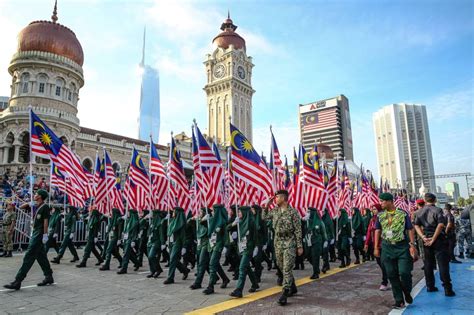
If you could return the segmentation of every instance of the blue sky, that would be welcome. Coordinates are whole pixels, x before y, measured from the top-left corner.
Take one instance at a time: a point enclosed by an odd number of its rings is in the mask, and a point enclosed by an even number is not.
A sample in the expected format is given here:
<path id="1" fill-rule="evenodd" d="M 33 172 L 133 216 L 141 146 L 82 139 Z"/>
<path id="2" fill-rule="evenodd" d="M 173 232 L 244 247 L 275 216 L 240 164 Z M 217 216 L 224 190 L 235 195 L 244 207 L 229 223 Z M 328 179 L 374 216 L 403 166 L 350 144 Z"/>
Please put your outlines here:
<path id="1" fill-rule="evenodd" d="M 205 94 L 202 89 L 205 84 L 204 59 L 212 50 L 211 40 L 219 33 L 219 28 L 229 9 L 240 34 L 247 40 L 247 53 L 254 58 L 253 86 L 256 91 L 253 101 L 254 145 L 258 150 L 267 152 L 270 146 L 268 125 L 272 124 L 277 141 L 283 154 L 289 155 L 299 136 L 297 128 L 297 105 L 342 94 L 349 98 L 353 131 L 355 163 L 360 163 L 377 173 L 372 120 L 372 113 L 385 105 L 401 102 L 421 103 L 427 106 L 435 170 L 436 174 L 474 172 L 473 148 L 474 12 L 472 1 L 193 1 L 143 1 L 59 0 L 58 7 L 59 22 L 74 30 L 83 47 L 85 56 L 84 70 L 86 83 L 80 94 L 79 117 L 83 126 L 136 137 L 140 87 L 138 67 L 141 57 L 142 28 L 147 25 L 146 63 L 159 68 L 161 84 L 162 123 L 160 143 L 169 143 L 169 132 L 189 131 L 194 117 L 204 132 L 207 127 Z M 16 1 L 0 0 L 0 28 L 9 32 L 1 32 L 0 70 L 0 95 L 9 95 L 10 77 L 6 69 L 16 46 L 16 34 L 32 20 L 50 19 L 53 0 Z M 465 180 L 457 177 L 458 182 L 465 188 Z M 111 115 L 113 119 L 103 120 L 104 115 Z"/>

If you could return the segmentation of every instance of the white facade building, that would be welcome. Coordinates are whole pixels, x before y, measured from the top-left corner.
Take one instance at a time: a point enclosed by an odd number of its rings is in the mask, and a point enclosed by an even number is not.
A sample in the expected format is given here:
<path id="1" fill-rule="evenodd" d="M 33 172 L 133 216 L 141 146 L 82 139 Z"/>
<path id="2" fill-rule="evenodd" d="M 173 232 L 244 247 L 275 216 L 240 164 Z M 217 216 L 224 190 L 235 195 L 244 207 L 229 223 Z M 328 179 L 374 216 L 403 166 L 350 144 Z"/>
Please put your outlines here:
<path id="1" fill-rule="evenodd" d="M 375 136 L 377 159 L 377 163 L 380 176 L 389 180 L 391 188 L 404 188 L 412 192 L 417 192 L 423 183 L 426 188 L 431 192 L 436 191 L 434 176 L 434 170 L 428 124 L 426 109 L 425 105 L 399 103 L 386 106 L 373 114 L 373 124 Z"/>

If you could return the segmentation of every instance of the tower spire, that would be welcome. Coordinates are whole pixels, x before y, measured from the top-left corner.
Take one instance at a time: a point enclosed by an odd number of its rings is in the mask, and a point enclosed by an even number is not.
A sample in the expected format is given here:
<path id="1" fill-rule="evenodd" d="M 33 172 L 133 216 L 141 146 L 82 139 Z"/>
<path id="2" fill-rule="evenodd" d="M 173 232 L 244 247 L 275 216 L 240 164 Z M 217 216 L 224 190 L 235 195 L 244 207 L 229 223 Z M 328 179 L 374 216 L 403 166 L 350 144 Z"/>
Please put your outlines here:
<path id="1" fill-rule="evenodd" d="M 146 25 L 144 26 L 143 39 L 142 56 L 141 64 L 139 64 L 143 67 L 145 64 L 145 51 L 146 35 Z"/>
<path id="2" fill-rule="evenodd" d="M 228 19 L 230 19 L 230 10 L 228 8 Z"/>
<path id="3" fill-rule="evenodd" d="M 55 0 L 55 3 L 53 11 L 53 16 L 52 14 L 51 18 L 54 24 L 55 23 L 56 23 L 58 19 L 57 14 L 57 0 Z"/>

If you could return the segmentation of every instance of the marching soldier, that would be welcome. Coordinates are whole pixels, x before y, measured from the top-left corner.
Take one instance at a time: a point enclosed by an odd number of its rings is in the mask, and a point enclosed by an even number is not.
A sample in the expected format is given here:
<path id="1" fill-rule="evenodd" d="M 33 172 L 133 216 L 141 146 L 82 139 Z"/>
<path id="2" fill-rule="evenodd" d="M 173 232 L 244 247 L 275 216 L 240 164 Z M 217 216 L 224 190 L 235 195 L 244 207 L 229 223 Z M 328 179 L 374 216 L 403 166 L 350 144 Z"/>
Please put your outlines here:
<path id="1" fill-rule="evenodd" d="M 292 272 L 294 267 L 296 254 L 302 255 L 303 251 L 302 236 L 300 219 L 296 210 L 288 206 L 288 191 L 284 190 L 279 190 L 267 203 L 263 217 L 265 219 L 271 220 L 275 231 L 275 237 L 274 241 L 277 264 L 282 271 L 283 279 L 283 291 L 278 301 L 280 305 L 287 305 L 287 297 L 297 294 L 297 290 Z M 269 213 L 268 208 L 275 198 L 278 206 Z"/>
<path id="2" fill-rule="evenodd" d="M 139 231 L 137 245 L 138 245 L 137 254 L 137 259 L 138 263 L 134 266 L 134 271 L 137 271 L 143 264 L 143 255 L 144 255 L 148 256 L 147 249 L 148 238 L 149 218 L 148 219 L 149 211 L 147 210 L 143 210 L 142 216 L 139 221 Z"/>
<path id="3" fill-rule="evenodd" d="M 267 242 L 267 233 L 266 224 L 262 217 L 262 208 L 258 205 L 253 205 L 251 209 L 253 216 L 254 214 L 255 222 L 256 234 L 255 255 L 253 259 L 255 270 L 255 276 L 259 284 L 261 281 L 261 276 L 263 269 L 262 263 L 265 259 L 269 265 L 271 262 L 265 254 L 264 247 Z"/>
<path id="4" fill-rule="evenodd" d="M 364 229 L 364 222 L 361 214 L 359 208 L 353 208 L 352 224 L 352 228 L 354 232 L 353 241 L 353 248 L 356 259 L 354 263 L 356 264 L 360 264 L 360 256 L 364 257 L 364 253 L 363 249 L 364 245 L 364 239 L 366 232 Z"/>
<path id="5" fill-rule="evenodd" d="M 323 254 L 322 252 L 323 259 L 323 263 L 322 272 L 325 273 L 330 269 L 329 261 L 334 262 L 336 261 L 335 248 L 335 240 L 334 225 L 333 221 L 330 216 L 328 209 L 326 208 L 323 215 L 322 220 L 324 224 L 327 237 L 328 241 L 328 246 L 325 248 L 323 248 Z"/>
<path id="6" fill-rule="evenodd" d="M 183 265 L 187 268 L 188 264 L 191 264 L 191 269 L 194 269 L 196 262 L 196 251 L 195 247 L 196 233 L 196 221 L 193 219 L 191 210 L 189 211 L 187 216 L 186 227 L 186 237 L 183 248 L 182 252 L 183 260 Z"/>
<path id="7" fill-rule="evenodd" d="M 208 229 L 209 213 L 209 209 L 205 208 L 201 208 L 199 216 L 196 218 L 198 227 L 197 232 L 197 249 L 198 255 L 197 272 L 196 277 L 194 283 L 189 288 L 193 290 L 201 288 L 204 274 L 209 268 L 209 252 L 208 248 L 209 244 Z"/>
<path id="8" fill-rule="evenodd" d="M 19 290 L 22 282 L 35 261 L 37 260 L 44 274 L 45 278 L 42 282 L 38 283 L 38 286 L 43 286 L 53 284 L 54 280 L 52 276 L 53 272 L 48 261 L 44 246 L 48 240 L 48 221 L 50 213 L 48 205 L 44 201 L 48 198 L 48 194 L 45 190 L 39 189 L 34 196 L 34 200 L 36 204 L 34 215 L 33 228 L 28 247 L 23 258 L 23 262 L 13 282 L 4 286 L 5 288 L 10 289 Z"/>
<path id="9" fill-rule="evenodd" d="M 159 210 L 152 210 L 152 216 L 151 223 L 149 227 L 148 232 L 147 255 L 149 263 L 150 273 L 146 278 L 157 278 L 163 271 L 160 265 L 161 247 L 165 243 L 165 239 L 163 237 L 161 229 L 163 220 L 161 214 Z"/>
<path id="10" fill-rule="evenodd" d="M 228 221 L 228 215 L 224 205 L 214 205 L 212 208 L 212 215 L 209 220 L 208 232 L 209 244 L 209 253 L 210 257 L 209 268 L 209 283 L 207 287 L 203 292 L 205 295 L 214 294 L 214 286 L 218 279 L 218 275 L 222 278 L 223 282 L 220 287 L 225 289 L 230 281 L 224 272 L 220 263 L 221 256 L 224 245 L 226 230 L 226 224 Z"/>
<path id="11" fill-rule="evenodd" d="M 13 245 L 13 235 L 15 227 L 16 222 L 16 218 L 15 205 L 12 201 L 8 201 L 6 205 L 6 211 L 3 216 L 3 253 L 0 257 L 12 257 Z"/>
<path id="12" fill-rule="evenodd" d="M 340 210 L 340 214 L 338 222 L 338 231 L 337 246 L 339 259 L 341 260 L 341 264 L 338 268 L 343 268 L 351 264 L 350 253 L 350 243 L 352 242 L 351 237 L 351 226 L 349 220 L 348 215 L 345 209 L 341 208 Z"/>
<path id="13" fill-rule="evenodd" d="M 326 231 L 325 226 L 321 219 L 320 215 L 317 209 L 313 208 L 309 208 L 310 214 L 308 221 L 308 232 L 306 236 L 307 241 L 307 245 L 310 250 L 310 260 L 313 268 L 313 272 L 310 278 L 313 279 L 318 279 L 320 271 L 320 260 L 323 249 L 327 248 L 328 244 Z"/>
<path id="14" fill-rule="evenodd" d="M 230 208 L 230 215 L 227 222 L 226 229 L 226 251 L 225 255 L 226 259 L 230 265 L 229 272 L 233 272 L 233 280 L 238 280 L 238 270 L 239 260 L 237 242 L 237 226 L 233 224 L 237 216 L 236 206 L 233 204 Z"/>
<path id="15" fill-rule="evenodd" d="M 67 248 L 68 248 L 73 256 L 73 258 L 70 262 L 72 263 L 78 261 L 79 259 L 76 249 L 73 243 L 74 236 L 76 229 L 76 223 L 78 215 L 77 210 L 74 206 L 67 206 L 67 213 L 64 219 L 64 238 L 60 248 L 57 256 L 50 261 L 56 264 L 59 264 Z"/>
<path id="16" fill-rule="evenodd" d="M 168 276 L 164 283 L 165 284 L 169 284 L 174 283 L 174 279 L 176 268 L 183 274 L 182 280 L 186 280 L 190 271 L 190 270 L 183 265 L 180 261 L 182 251 L 186 237 L 186 220 L 184 212 L 184 209 L 177 207 L 173 210 L 173 215 L 170 221 L 167 234 L 170 239 L 170 260 L 169 265 Z"/>
<path id="17" fill-rule="evenodd" d="M 60 225 L 61 219 L 61 212 L 59 207 L 53 207 L 49 221 L 48 228 L 48 241 L 45 245 L 45 249 L 46 253 L 48 253 L 50 248 L 54 248 L 57 254 L 59 253 L 59 246 L 57 242 L 58 236 L 60 231 L 61 223 Z"/>
<path id="18" fill-rule="evenodd" d="M 234 291 L 230 293 L 230 296 L 239 298 L 243 297 L 242 293 L 247 275 L 251 282 L 251 287 L 248 292 L 255 292 L 259 287 L 254 273 L 250 266 L 250 260 L 254 252 L 256 237 L 255 221 L 249 207 L 243 206 L 239 208 L 237 223 L 240 237 L 238 245 L 240 255 L 241 255 L 240 261 L 238 282 Z"/>
<path id="19" fill-rule="evenodd" d="M 99 270 L 103 271 L 110 270 L 110 263 L 112 255 L 119 261 L 119 268 L 121 268 L 122 261 L 122 257 L 120 255 L 118 247 L 118 243 L 120 239 L 122 233 L 123 225 L 123 220 L 121 216 L 120 210 L 116 208 L 112 208 L 112 217 L 108 225 L 108 229 L 107 233 L 108 237 L 108 241 L 107 248 L 104 248 L 105 252 L 105 262 Z"/>
<path id="20" fill-rule="evenodd" d="M 116 274 L 126 274 L 127 272 L 129 261 L 131 260 L 136 266 L 138 262 L 134 250 L 138 238 L 139 226 L 139 218 L 137 210 L 131 209 L 129 212 L 129 216 L 125 224 L 125 228 L 123 234 L 124 243 L 122 263 L 121 264 L 121 269 Z"/>
<path id="21" fill-rule="evenodd" d="M 101 246 L 98 243 L 98 235 L 100 228 L 101 219 L 101 215 L 97 209 L 90 208 L 90 215 L 88 220 L 87 229 L 88 232 L 87 237 L 87 242 L 85 247 L 83 256 L 82 261 L 75 267 L 81 268 L 86 267 L 86 263 L 92 252 L 98 261 L 95 266 L 99 266 L 103 261 L 103 260 L 100 254 L 102 250 Z M 96 245 L 99 249 L 97 251 Z"/>

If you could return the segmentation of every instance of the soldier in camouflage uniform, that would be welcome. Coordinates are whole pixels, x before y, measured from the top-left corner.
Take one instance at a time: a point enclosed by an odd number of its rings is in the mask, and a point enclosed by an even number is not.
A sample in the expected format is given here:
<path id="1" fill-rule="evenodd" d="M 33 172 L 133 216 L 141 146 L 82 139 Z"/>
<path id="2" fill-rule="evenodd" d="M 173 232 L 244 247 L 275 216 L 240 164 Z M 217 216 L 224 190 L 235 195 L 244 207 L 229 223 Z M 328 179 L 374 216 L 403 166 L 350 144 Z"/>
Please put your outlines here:
<path id="1" fill-rule="evenodd" d="M 278 301 L 280 305 L 287 305 L 287 297 L 294 295 L 297 291 L 294 278 L 292 273 L 295 262 L 295 257 L 303 254 L 302 234 L 300 218 L 296 210 L 288 206 L 288 191 L 284 190 L 279 190 L 268 202 L 263 215 L 264 220 L 271 220 L 275 231 L 274 245 L 277 264 L 281 270 L 283 275 L 283 291 Z M 275 198 L 277 207 L 268 213 L 268 208 Z"/>
<path id="2" fill-rule="evenodd" d="M 458 257 L 463 259 L 465 258 L 464 251 L 464 243 L 466 240 L 467 246 L 466 257 L 470 256 L 469 250 L 469 246 L 470 246 L 472 241 L 471 238 L 472 237 L 470 217 L 469 216 L 469 208 L 462 211 L 460 216 L 456 218 L 456 225 L 458 228 L 458 243 L 459 255 Z"/>
<path id="3" fill-rule="evenodd" d="M 15 205 L 11 201 L 7 202 L 6 211 L 3 217 L 3 253 L 0 257 L 12 257 L 13 245 L 12 239 L 15 227 L 16 219 Z"/>

